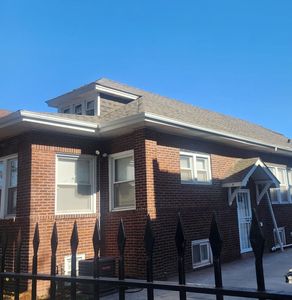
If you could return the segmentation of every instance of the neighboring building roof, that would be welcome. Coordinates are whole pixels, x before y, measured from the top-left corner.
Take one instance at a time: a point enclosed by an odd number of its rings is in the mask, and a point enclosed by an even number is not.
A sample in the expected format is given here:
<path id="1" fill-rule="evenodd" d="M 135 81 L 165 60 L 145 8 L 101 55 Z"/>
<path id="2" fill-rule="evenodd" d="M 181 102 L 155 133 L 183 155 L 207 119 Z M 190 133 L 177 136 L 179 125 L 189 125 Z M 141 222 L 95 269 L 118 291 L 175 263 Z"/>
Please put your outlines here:
<path id="1" fill-rule="evenodd" d="M 5 116 L 11 113 L 10 111 L 0 109 L 0 118 Z"/>

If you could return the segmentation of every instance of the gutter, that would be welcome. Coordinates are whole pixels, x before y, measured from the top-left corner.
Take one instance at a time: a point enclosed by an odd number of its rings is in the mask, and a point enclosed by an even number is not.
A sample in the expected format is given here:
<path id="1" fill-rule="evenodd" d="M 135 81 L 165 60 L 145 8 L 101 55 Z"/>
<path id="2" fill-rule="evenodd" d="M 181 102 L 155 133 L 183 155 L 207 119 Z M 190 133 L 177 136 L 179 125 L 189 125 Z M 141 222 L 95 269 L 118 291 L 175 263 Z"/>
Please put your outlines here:
<path id="1" fill-rule="evenodd" d="M 270 148 L 274 150 L 275 152 L 280 150 L 286 152 L 292 153 L 292 149 L 284 148 L 280 146 L 275 146 L 277 145 L 267 143 L 254 139 L 250 139 L 240 136 L 232 134 L 229 134 L 223 131 L 211 129 L 199 126 L 184 122 L 178 121 L 177 121 L 173 119 L 150 113 L 145 113 L 145 121 L 149 122 L 154 123 L 176 127 L 184 129 L 193 130 L 199 131 L 205 133 L 209 133 L 217 136 L 247 144 L 249 144 L 259 146 L 266 148 Z"/>
<path id="2" fill-rule="evenodd" d="M 22 122 L 49 126 L 69 129 L 87 132 L 95 133 L 100 125 L 89 122 L 77 120 L 62 118 L 64 117 L 45 115 L 39 114 L 39 113 L 21 110 L 0 119 L 0 129 L 5 127 L 14 125 Z"/>
<path id="3" fill-rule="evenodd" d="M 146 125 L 148 123 L 161 125 L 175 128 L 188 130 L 211 134 L 221 138 L 264 148 L 267 148 L 276 152 L 283 152 L 292 155 L 292 149 L 289 149 L 279 146 L 254 139 L 250 139 L 233 134 L 229 134 L 223 131 L 211 129 L 176 120 L 151 113 L 143 112 L 100 124 L 85 121 L 70 119 L 58 116 L 47 115 L 43 115 L 39 113 L 21 110 L 4 117 L 0 118 L 0 129 L 22 122 L 38 124 L 48 126 L 63 128 L 80 131 L 94 133 L 96 136 L 105 134 L 110 131 L 117 130 L 123 127 L 128 127 L 140 124 Z"/>

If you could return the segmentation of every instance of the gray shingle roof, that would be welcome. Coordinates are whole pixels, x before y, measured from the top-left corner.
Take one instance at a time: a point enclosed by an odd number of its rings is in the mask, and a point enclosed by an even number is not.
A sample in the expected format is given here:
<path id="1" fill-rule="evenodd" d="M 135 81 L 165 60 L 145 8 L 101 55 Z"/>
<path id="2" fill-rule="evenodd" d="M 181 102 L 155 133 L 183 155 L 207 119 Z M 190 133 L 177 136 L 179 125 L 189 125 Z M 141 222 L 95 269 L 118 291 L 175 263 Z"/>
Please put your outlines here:
<path id="1" fill-rule="evenodd" d="M 150 113 L 164 117 L 171 118 L 175 120 L 188 123 L 193 125 L 202 127 L 207 129 L 219 131 L 249 139 L 256 140 L 275 145 L 275 146 L 284 147 L 288 149 L 292 149 L 292 144 L 287 142 L 288 138 L 281 134 L 265 128 L 259 125 L 247 121 L 204 109 L 172 99 L 148 92 L 132 87 L 104 78 L 103 78 L 96 81 L 96 83 L 106 87 L 112 88 L 141 96 L 137 99 L 124 106 L 126 108 L 116 110 L 109 113 L 102 117 L 102 121 L 109 121 L 143 112 Z"/>
<path id="2" fill-rule="evenodd" d="M 229 171 L 226 175 L 225 180 L 224 178 L 223 183 L 238 182 L 242 182 L 247 174 L 252 168 L 259 158 L 251 158 L 247 159 L 239 159 Z"/>
<path id="3" fill-rule="evenodd" d="M 0 118 L 8 115 L 12 112 L 9 111 L 0 109 Z"/>

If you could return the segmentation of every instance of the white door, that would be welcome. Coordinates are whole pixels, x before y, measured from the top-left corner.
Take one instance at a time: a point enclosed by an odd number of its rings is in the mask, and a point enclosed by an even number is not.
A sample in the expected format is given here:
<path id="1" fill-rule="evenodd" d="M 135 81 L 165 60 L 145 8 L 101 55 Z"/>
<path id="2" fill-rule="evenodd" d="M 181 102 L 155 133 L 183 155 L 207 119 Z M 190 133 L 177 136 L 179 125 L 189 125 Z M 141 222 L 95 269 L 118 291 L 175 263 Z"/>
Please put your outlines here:
<path id="1" fill-rule="evenodd" d="M 238 223 L 239 229 L 240 245 L 241 253 L 243 253 L 251 251 L 251 245 L 249 240 L 249 236 L 250 228 L 252 217 L 251 207 L 250 196 L 249 190 L 245 189 L 247 190 L 239 190 L 237 194 L 237 203 Z"/>

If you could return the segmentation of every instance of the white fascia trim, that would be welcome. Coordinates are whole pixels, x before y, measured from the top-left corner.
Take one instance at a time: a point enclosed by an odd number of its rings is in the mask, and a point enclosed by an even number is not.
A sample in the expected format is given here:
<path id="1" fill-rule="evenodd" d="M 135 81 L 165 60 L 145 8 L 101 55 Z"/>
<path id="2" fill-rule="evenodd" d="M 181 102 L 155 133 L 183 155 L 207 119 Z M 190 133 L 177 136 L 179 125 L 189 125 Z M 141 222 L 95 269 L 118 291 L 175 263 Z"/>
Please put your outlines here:
<path id="1" fill-rule="evenodd" d="M 96 90 L 100 92 L 102 92 L 108 94 L 114 95 L 128 99 L 135 100 L 139 98 L 139 96 L 126 92 L 125 92 L 111 88 L 107 87 L 97 84 L 96 86 Z"/>
<path id="2" fill-rule="evenodd" d="M 248 181 L 250 177 L 254 172 L 258 166 L 262 167 L 263 170 L 275 185 L 277 187 L 279 187 L 279 183 L 280 184 L 278 180 L 272 173 L 264 163 L 259 159 L 258 159 L 252 168 L 245 177 L 243 181 L 243 186 L 246 186 Z"/>
<path id="3" fill-rule="evenodd" d="M 91 83 L 89 84 L 88 84 L 76 89 L 57 97 L 48 100 L 45 102 L 49 105 L 47 106 L 55 107 L 59 105 L 60 103 L 65 101 L 70 100 L 73 98 L 77 98 L 80 96 L 84 94 L 95 90 L 95 83 Z"/>
<path id="4" fill-rule="evenodd" d="M 21 111 L 20 113 L 21 117 L 21 121 L 26 122 L 34 123 L 51 126 L 72 129 L 81 131 L 92 132 L 94 133 L 98 127 L 98 125 L 83 121 L 75 120 L 71 120 L 60 117 L 50 116 L 45 116 L 37 113 L 26 111 Z"/>
<path id="5" fill-rule="evenodd" d="M 274 184 L 275 184 L 276 187 L 279 187 L 279 183 L 278 179 L 274 176 L 265 164 L 259 159 L 258 159 L 253 166 L 250 171 L 249 171 L 241 182 L 236 182 L 226 183 L 221 186 L 224 187 L 245 187 L 247 184 L 250 177 L 255 171 L 258 166 L 262 167 L 263 170 Z"/>
<path id="6" fill-rule="evenodd" d="M 280 149 L 284 151 L 291 152 L 292 152 L 292 150 L 271 144 L 266 143 L 254 139 L 250 139 L 235 135 L 227 133 L 223 131 L 214 130 L 207 128 L 175 120 L 171 118 L 163 117 L 155 114 L 149 113 L 145 113 L 145 121 L 151 122 L 153 123 L 164 124 L 176 127 L 182 127 L 188 129 L 197 130 L 203 132 L 209 133 L 220 136 L 225 138 L 230 139 L 244 143 L 249 144 L 261 146 L 279 150 Z"/>

